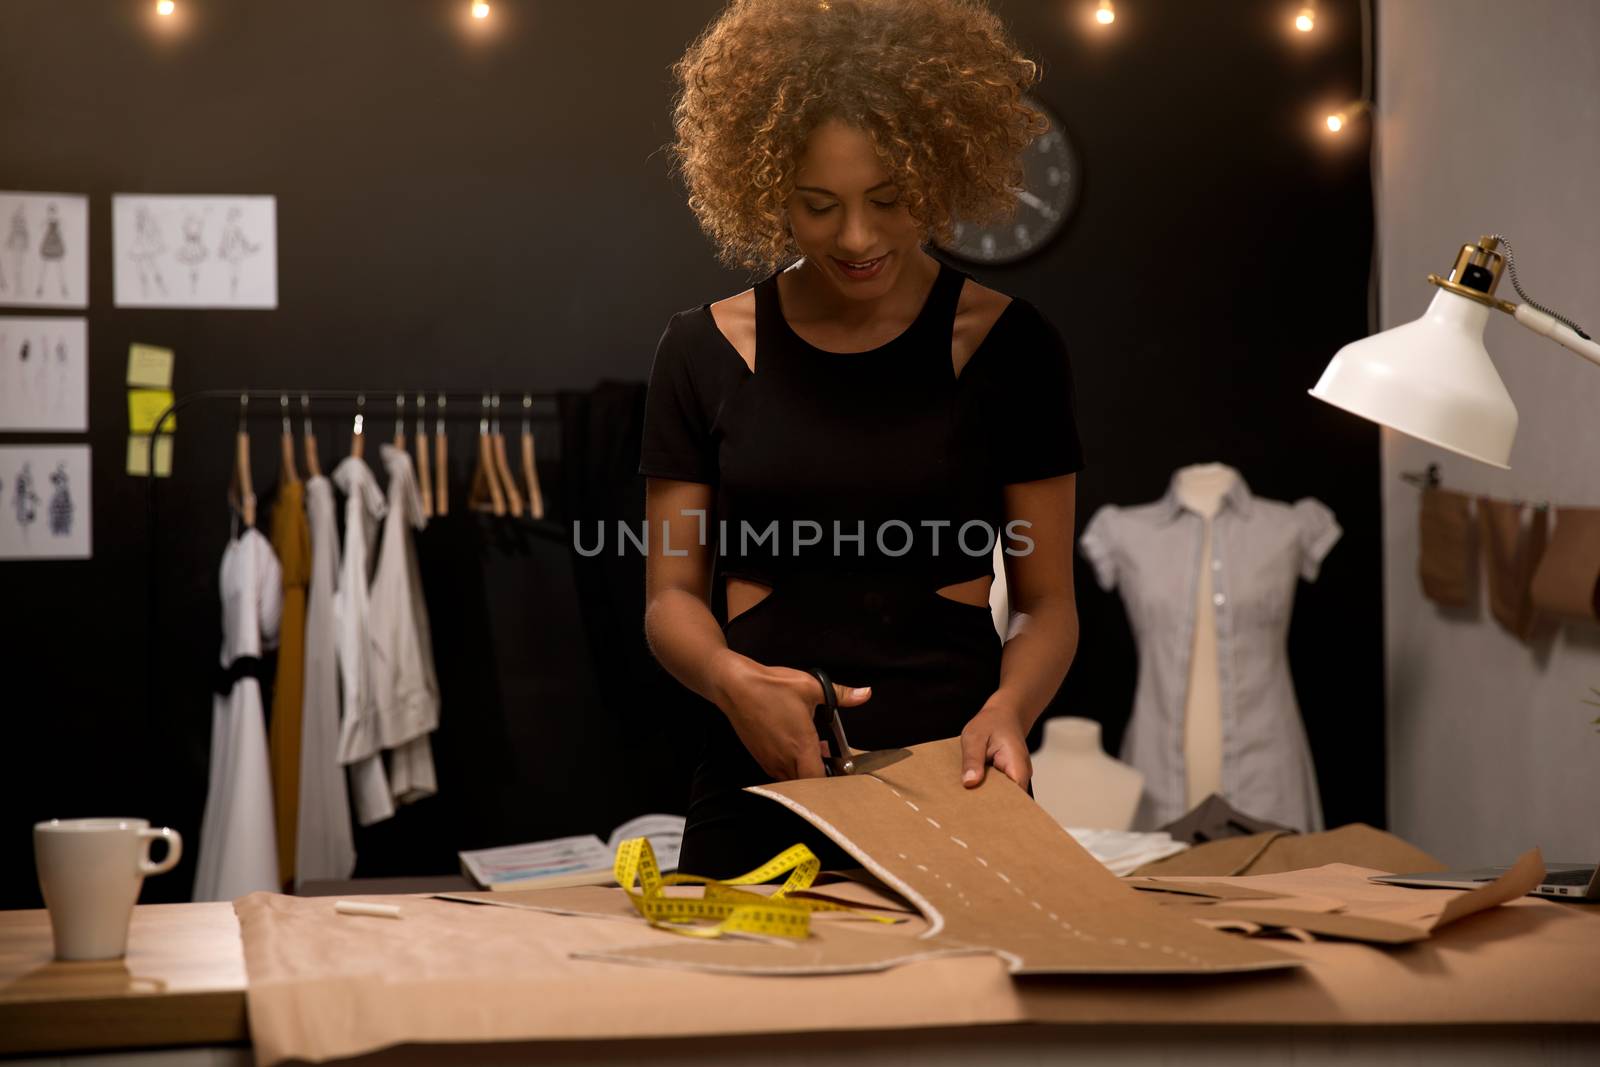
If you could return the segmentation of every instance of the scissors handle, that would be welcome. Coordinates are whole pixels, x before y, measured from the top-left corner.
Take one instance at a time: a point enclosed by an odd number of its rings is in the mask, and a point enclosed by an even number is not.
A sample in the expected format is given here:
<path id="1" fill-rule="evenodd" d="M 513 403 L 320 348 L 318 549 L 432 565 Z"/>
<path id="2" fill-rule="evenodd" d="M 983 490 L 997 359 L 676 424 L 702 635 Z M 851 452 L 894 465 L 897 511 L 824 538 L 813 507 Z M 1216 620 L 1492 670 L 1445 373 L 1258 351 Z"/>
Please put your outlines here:
<path id="1" fill-rule="evenodd" d="M 822 668 L 814 667 L 808 670 L 820 682 L 823 693 L 823 702 L 814 707 L 814 723 L 818 737 L 829 742 L 830 757 L 824 760 L 825 773 L 829 776 L 853 773 L 853 760 L 844 732 L 836 701 L 835 689 L 827 673 Z"/>

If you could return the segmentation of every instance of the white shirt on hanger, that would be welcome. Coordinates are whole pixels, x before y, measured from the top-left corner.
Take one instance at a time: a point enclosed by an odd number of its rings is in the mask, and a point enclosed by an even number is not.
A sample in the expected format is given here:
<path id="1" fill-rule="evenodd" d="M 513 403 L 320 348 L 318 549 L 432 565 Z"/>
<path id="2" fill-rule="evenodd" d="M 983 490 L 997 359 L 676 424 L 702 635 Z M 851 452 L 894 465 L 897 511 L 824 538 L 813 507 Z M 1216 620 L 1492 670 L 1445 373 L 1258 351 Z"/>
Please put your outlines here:
<path id="1" fill-rule="evenodd" d="M 311 537 L 311 577 L 307 596 L 301 765 L 295 872 L 297 887 L 307 881 L 348 879 L 353 874 L 356 860 L 344 769 L 339 759 L 340 700 L 334 596 L 340 556 L 333 489 L 328 477 L 314 476 L 305 482 L 305 498 Z"/>
<path id="2" fill-rule="evenodd" d="M 370 674 L 381 746 L 392 750 L 389 763 L 390 792 L 402 805 L 438 792 L 429 735 L 438 726 L 440 701 L 434 669 L 428 620 L 411 528 L 424 529 L 426 522 L 410 456 L 404 450 L 385 443 L 380 451 L 388 474 L 388 499 L 379 559 L 370 594 L 369 645 Z"/>
<path id="3" fill-rule="evenodd" d="M 348 766 L 358 822 L 364 826 L 392 817 L 394 808 L 382 758 L 378 718 L 370 676 L 369 651 L 370 598 L 369 591 L 370 562 L 378 534 L 377 522 L 385 513 L 385 501 L 371 471 L 363 460 L 349 455 L 333 472 L 332 479 L 346 495 L 344 545 L 335 599 L 336 643 L 343 701 L 343 708 L 338 753 L 340 762 Z"/>

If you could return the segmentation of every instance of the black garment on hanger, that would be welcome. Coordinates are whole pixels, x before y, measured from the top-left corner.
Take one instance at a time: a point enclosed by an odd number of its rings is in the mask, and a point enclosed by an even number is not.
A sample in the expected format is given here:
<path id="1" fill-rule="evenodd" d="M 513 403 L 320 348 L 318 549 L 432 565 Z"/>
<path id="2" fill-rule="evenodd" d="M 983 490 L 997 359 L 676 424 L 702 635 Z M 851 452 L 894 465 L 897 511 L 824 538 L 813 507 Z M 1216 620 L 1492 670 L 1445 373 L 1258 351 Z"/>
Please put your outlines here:
<path id="1" fill-rule="evenodd" d="M 686 724 L 698 714 L 699 698 L 680 684 L 656 660 L 643 633 L 645 557 L 628 544 L 619 551 L 618 523 L 638 533 L 644 520 L 644 478 L 637 473 L 646 399 L 646 383 L 605 379 L 589 390 L 564 391 L 557 397 L 561 439 L 561 465 L 552 515 L 576 527 L 583 544 L 592 548 L 604 528 L 604 550 L 593 555 L 572 554 L 581 622 L 594 657 L 594 672 L 602 703 L 619 731 L 610 767 L 619 822 L 647 812 L 685 813 L 696 744 L 694 730 Z"/>

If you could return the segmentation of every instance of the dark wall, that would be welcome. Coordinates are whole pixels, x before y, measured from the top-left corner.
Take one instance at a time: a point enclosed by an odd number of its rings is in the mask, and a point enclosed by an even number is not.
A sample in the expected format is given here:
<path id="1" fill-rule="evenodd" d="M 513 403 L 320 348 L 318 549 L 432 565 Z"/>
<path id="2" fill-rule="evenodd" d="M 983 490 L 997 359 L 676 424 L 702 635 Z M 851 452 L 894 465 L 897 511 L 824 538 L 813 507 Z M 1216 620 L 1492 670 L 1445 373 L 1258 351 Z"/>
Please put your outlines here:
<path id="1" fill-rule="evenodd" d="M 210 721 L 204 665 L 216 654 L 215 568 L 227 533 L 227 443 L 235 415 L 226 405 L 185 412 L 155 552 L 145 530 L 145 483 L 122 472 L 126 420 L 121 377 L 131 340 L 174 347 L 179 391 L 226 387 L 502 390 L 585 388 L 606 377 L 643 380 L 660 330 L 673 311 L 740 290 L 750 279 L 719 269 L 666 169 L 668 65 L 720 5 L 714 2 L 540 4 L 499 0 L 488 26 L 471 26 L 455 0 L 284 0 L 268 5 L 183 0 L 181 32 L 159 32 L 147 5 L 13 0 L 0 9 L 0 188 L 88 193 L 91 199 L 90 416 L 94 461 L 94 559 L 0 566 L 7 734 L 0 850 L 31 857 L 30 823 L 56 815 L 128 813 L 175 826 L 196 846 Z M 1271 0 L 1201 6 L 1176 0 L 1127 5 L 1111 34 L 1087 29 L 1080 5 L 1008 0 L 996 5 L 1047 72 L 1039 93 L 1062 117 L 1084 160 L 1085 194 L 1064 236 L 1035 259 L 1006 269 L 968 268 L 987 284 L 1035 300 L 1061 327 L 1074 353 L 1088 466 L 1080 479 L 1079 526 L 1102 502 L 1139 503 L 1159 496 L 1175 466 L 1217 459 L 1241 468 L 1256 493 L 1285 500 L 1315 494 L 1333 507 L 1346 531 L 1316 586 L 1301 588 L 1290 646 L 1330 822 L 1384 819 L 1377 433 L 1304 395 L 1337 345 L 1364 333 L 1371 218 L 1364 124 L 1334 147 L 1313 130 L 1314 105 L 1356 95 L 1361 71 L 1356 4 L 1323 3 L 1315 41 L 1289 39 L 1290 6 Z M 117 192 L 274 194 L 278 199 L 279 307 L 276 311 L 113 310 L 109 197 Z M 1103 719 L 1113 750 L 1130 706 L 1136 658 L 1119 602 L 1101 593 L 1080 564 L 1081 653 L 1053 710 Z M 156 645 L 176 683 L 145 707 L 146 581 L 155 560 L 167 603 Z M 0 905 L 38 905 L 30 861 L 6 864 Z M 182 899 L 189 882 L 174 875 L 149 882 L 144 900 Z M 325 421 L 324 446 L 343 453 L 346 433 Z M 268 422 L 257 467 L 274 471 Z"/>

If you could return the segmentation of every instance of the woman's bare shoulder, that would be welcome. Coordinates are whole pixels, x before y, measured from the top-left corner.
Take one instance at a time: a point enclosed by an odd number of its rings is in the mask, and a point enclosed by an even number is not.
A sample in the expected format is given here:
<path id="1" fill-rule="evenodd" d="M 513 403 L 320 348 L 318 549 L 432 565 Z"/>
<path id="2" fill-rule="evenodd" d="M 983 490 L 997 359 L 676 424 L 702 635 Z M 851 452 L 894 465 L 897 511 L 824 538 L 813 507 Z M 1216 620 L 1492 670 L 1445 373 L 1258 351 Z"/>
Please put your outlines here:
<path id="1" fill-rule="evenodd" d="M 711 303 L 709 307 L 714 322 L 719 330 L 735 349 L 748 367 L 753 371 L 755 366 L 756 308 L 754 288 L 739 293 Z"/>
<path id="2" fill-rule="evenodd" d="M 969 277 L 964 283 L 958 302 L 952 340 L 952 356 L 955 373 L 959 376 L 969 359 L 975 354 L 1013 298 L 1009 295 L 982 285 Z"/>

